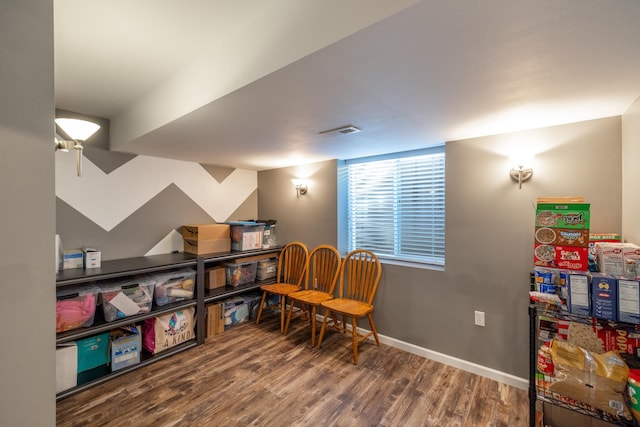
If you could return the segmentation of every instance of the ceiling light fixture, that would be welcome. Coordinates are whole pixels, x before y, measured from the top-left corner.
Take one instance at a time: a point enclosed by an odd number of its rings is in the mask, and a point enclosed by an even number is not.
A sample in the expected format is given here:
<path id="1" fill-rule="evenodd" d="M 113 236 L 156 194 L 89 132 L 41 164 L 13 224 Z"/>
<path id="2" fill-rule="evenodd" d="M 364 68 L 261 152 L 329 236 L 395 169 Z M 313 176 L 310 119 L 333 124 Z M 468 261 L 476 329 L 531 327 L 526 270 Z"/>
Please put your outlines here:
<path id="1" fill-rule="evenodd" d="M 92 136 L 101 127 L 98 124 L 84 120 L 68 118 L 58 118 L 54 121 L 73 141 L 65 141 L 55 140 L 55 150 L 67 151 L 72 148 L 76 150 L 77 162 L 77 176 L 82 176 L 82 161 L 83 149 L 82 142 Z"/>
<path id="2" fill-rule="evenodd" d="M 345 126 L 338 128 L 319 132 L 320 135 L 343 135 L 356 133 L 361 132 L 361 129 L 357 127 L 352 125 L 347 125 L 349 126 Z"/>

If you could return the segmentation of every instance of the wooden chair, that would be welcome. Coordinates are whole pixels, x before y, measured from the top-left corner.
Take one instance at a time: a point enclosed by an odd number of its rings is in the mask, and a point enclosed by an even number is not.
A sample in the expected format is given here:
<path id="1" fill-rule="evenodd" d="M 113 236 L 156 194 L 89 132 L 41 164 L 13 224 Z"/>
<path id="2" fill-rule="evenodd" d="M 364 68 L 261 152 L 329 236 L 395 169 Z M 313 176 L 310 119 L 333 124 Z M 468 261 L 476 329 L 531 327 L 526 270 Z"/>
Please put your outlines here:
<path id="1" fill-rule="evenodd" d="M 291 242 L 284 247 L 279 256 L 277 271 L 277 282 L 273 284 L 264 285 L 260 287 L 263 293 L 259 309 L 256 320 L 256 324 L 259 324 L 266 299 L 268 294 L 273 294 L 279 296 L 279 301 L 278 305 L 280 309 L 281 321 L 281 333 L 284 333 L 286 302 L 286 297 L 291 293 L 302 289 L 303 283 L 306 287 L 306 272 L 309 254 L 307 248 L 303 243 L 297 242 Z"/>
<path id="2" fill-rule="evenodd" d="M 377 345 L 379 346 L 379 341 L 372 315 L 374 309 L 373 302 L 380 281 L 382 270 L 381 264 L 377 256 L 372 252 L 360 249 L 352 251 L 346 256 L 341 264 L 339 294 L 338 298 L 322 301 L 321 306 L 325 308 L 324 317 L 318 341 L 318 349 L 321 345 L 330 312 L 337 329 L 341 332 L 346 332 L 346 317 L 351 318 L 351 323 L 353 343 L 353 352 L 354 364 L 358 364 L 358 344 L 373 334 Z M 364 335 L 360 335 L 357 330 L 357 318 L 368 317 L 371 330 Z M 338 322 L 337 315 L 342 315 L 342 322 Z"/>
<path id="3" fill-rule="evenodd" d="M 306 289 L 294 292 L 288 295 L 289 299 L 289 307 L 287 319 L 283 334 L 287 334 L 296 302 L 308 307 L 310 312 L 309 319 L 311 323 L 311 346 L 315 347 L 316 329 L 316 312 L 321 303 L 334 297 L 333 295 L 341 264 L 341 255 L 335 247 L 328 245 L 321 245 L 313 249 L 309 256 L 307 271 L 307 284 Z"/>

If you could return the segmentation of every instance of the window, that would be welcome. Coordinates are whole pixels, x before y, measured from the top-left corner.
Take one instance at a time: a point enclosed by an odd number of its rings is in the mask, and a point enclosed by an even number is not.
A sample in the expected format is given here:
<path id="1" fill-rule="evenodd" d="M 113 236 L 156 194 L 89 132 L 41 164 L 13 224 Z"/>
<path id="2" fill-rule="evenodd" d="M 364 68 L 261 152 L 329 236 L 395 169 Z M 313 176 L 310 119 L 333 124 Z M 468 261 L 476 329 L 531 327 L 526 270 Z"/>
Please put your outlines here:
<path id="1" fill-rule="evenodd" d="M 346 208 L 346 218 L 343 225 L 347 234 L 341 238 L 349 251 L 358 248 L 369 249 L 383 259 L 444 266 L 445 258 L 445 157 L 444 146 L 431 149 L 358 159 L 348 160 L 344 163 L 345 181 L 343 188 L 347 195 L 343 197 Z"/>

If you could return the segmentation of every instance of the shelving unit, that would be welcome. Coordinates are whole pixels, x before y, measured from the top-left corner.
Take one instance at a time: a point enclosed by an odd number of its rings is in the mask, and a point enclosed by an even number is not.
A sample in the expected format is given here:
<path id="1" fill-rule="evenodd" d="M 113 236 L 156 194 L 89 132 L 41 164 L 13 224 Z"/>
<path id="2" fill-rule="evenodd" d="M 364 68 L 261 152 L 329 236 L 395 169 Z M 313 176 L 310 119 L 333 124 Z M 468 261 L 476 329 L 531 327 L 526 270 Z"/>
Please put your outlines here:
<path id="1" fill-rule="evenodd" d="M 124 278 L 140 274 L 177 270 L 187 267 L 196 267 L 196 279 L 195 298 L 169 304 L 159 307 L 154 305 L 149 313 L 136 315 L 109 322 L 105 321 L 101 310 L 97 308 L 93 325 L 56 334 L 56 344 L 62 344 L 106 332 L 119 327 L 138 323 L 149 318 L 195 306 L 196 337 L 177 346 L 154 355 L 142 351 L 140 363 L 114 372 L 104 370 L 91 374 L 76 386 L 57 394 L 56 400 L 62 399 L 111 379 L 204 343 L 206 332 L 206 304 L 257 289 L 262 285 L 274 282 L 274 280 L 267 280 L 234 287 L 228 286 L 210 291 L 205 290 L 204 277 L 205 269 L 239 258 L 257 255 L 276 254 L 280 252 L 281 246 L 270 249 L 221 253 L 198 256 L 187 254 L 169 254 L 104 261 L 100 268 L 63 270 L 56 275 L 56 288 L 60 290 L 70 286 L 80 286 L 111 279 Z"/>
<path id="2" fill-rule="evenodd" d="M 599 410 L 591 410 L 577 404 L 571 403 L 569 399 L 564 399 L 559 396 L 555 396 L 545 391 L 544 387 L 539 387 L 536 380 L 537 366 L 537 356 L 540 343 L 538 335 L 538 321 L 541 316 L 559 320 L 565 320 L 592 325 L 596 324 L 604 327 L 631 332 L 636 332 L 640 331 L 639 325 L 610 321 L 572 314 L 558 310 L 554 308 L 549 308 L 542 304 L 530 304 L 528 309 L 530 321 L 529 335 L 530 339 L 529 364 L 529 386 L 530 426 L 535 427 L 536 401 L 546 402 L 572 411 L 587 416 L 617 425 L 638 427 L 638 424 L 633 420 L 627 420 L 621 417 L 617 418 Z"/>

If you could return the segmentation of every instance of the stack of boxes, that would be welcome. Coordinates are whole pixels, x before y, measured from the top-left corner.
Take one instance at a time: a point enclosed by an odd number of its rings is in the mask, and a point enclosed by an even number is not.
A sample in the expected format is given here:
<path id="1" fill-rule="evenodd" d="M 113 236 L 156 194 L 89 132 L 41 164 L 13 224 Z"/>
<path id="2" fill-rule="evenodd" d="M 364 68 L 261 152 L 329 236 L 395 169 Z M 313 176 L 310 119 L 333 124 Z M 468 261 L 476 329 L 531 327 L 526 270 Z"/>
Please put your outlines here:
<path id="1" fill-rule="evenodd" d="M 581 271 L 587 271 L 588 267 L 589 226 L 590 222 L 590 205 L 586 203 L 538 203 L 536 213 L 534 257 L 534 265 L 544 267 Z"/>
<path id="2" fill-rule="evenodd" d="M 224 252 L 228 252 L 231 250 L 230 227 L 228 224 L 192 224 L 192 225 L 182 225 L 182 233 L 184 241 L 184 252 L 196 255 Z"/>
<path id="3" fill-rule="evenodd" d="M 640 247 L 634 244 L 620 242 L 620 236 L 612 233 L 600 234 L 590 233 L 590 205 L 579 198 L 571 198 L 565 203 L 560 199 L 538 201 L 536 212 L 534 258 L 534 271 L 537 291 L 552 294 L 558 294 L 570 313 L 607 320 L 640 324 Z"/>
<path id="4" fill-rule="evenodd" d="M 539 290 L 548 293 L 560 293 L 561 297 L 566 300 L 571 312 L 578 314 L 589 315 L 590 309 L 590 288 L 587 274 L 589 262 L 589 248 L 590 204 L 586 203 L 580 198 L 566 199 L 539 200 L 536 208 L 535 232 L 534 261 L 536 280 Z M 581 273 L 576 275 L 570 274 L 574 272 Z"/>

